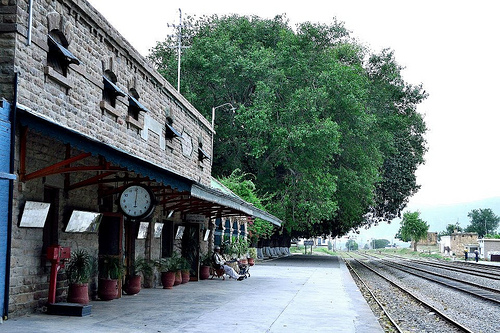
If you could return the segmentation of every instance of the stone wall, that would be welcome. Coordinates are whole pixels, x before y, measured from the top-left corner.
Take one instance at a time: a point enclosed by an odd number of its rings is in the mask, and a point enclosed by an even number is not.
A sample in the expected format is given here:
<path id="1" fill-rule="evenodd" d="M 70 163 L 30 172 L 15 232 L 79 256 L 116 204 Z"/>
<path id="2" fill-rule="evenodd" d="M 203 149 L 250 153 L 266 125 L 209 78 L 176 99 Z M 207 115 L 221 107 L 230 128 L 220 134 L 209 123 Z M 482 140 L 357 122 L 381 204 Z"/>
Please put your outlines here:
<path id="1" fill-rule="evenodd" d="M 478 244 L 478 234 L 476 233 L 453 233 L 451 236 L 451 241 L 450 239 L 451 244 L 450 246 L 452 251 L 456 256 L 460 257 L 464 257 L 464 251 L 466 247 L 466 245 L 474 244 Z"/>
<path id="2" fill-rule="evenodd" d="M 19 1 L 15 66 L 19 73 L 18 102 L 59 124 L 181 175 L 206 185 L 210 185 L 211 165 L 207 162 L 198 161 L 198 147 L 200 142 L 204 151 L 211 152 L 211 124 L 193 106 L 153 69 L 149 63 L 134 50 L 108 22 L 85 1 L 54 0 L 44 0 L 34 8 L 32 42 L 27 46 L 26 34 L 27 26 L 27 1 Z M 70 43 L 65 47 L 80 61 L 80 65 L 70 64 L 67 75 L 63 76 L 47 65 L 48 43 L 48 33 L 58 31 Z M 112 73 L 116 78 L 116 86 L 128 95 L 138 94 L 136 98 L 148 111 L 141 111 L 137 120 L 128 117 L 129 98 L 117 96 L 115 107 L 103 101 L 104 73 Z M 167 121 L 173 121 L 172 126 L 183 135 L 181 139 L 165 139 Z"/>
<path id="3" fill-rule="evenodd" d="M 18 107 L 56 124 L 127 153 L 133 158 L 144 160 L 193 181 L 210 185 L 211 165 L 198 159 L 199 142 L 205 152 L 212 152 L 210 123 L 181 95 L 148 64 L 114 28 L 84 0 L 40 0 L 34 4 L 31 42 L 27 40 L 28 0 L 0 0 L 0 44 L 2 52 L 0 59 L 0 97 L 12 103 L 15 85 L 14 72 L 18 73 Z M 66 190 L 64 174 L 59 173 L 23 182 L 15 181 L 13 210 L 9 302 L 9 315 L 18 316 L 42 309 L 47 305 L 50 264 L 44 257 L 44 230 L 40 228 L 26 228 L 18 226 L 26 201 L 44 201 L 46 189 L 56 193 L 58 204 L 55 235 L 60 246 L 86 249 L 96 256 L 98 252 L 98 234 L 65 233 L 64 229 L 73 208 L 95 211 L 102 210 L 98 198 L 99 184 L 71 190 Z M 27 130 L 26 141 L 26 172 L 29 173 L 65 160 L 67 147 L 64 143 L 33 130 Z M 50 31 L 59 31 L 69 43 L 65 47 L 80 60 L 80 65 L 70 64 L 66 76 L 57 72 L 46 63 L 49 49 L 47 36 Z M 134 96 L 147 110 L 140 112 L 137 121 L 128 116 L 129 96 L 117 97 L 115 107 L 104 101 L 103 95 L 105 71 L 112 72 L 117 78 L 116 85 L 127 94 L 139 93 Z M 136 240 L 136 256 L 149 255 L 153 260 L 161 257 L 161 240 L 150 236 L 150 240 Z M 18 176 L 21 169 L 20 153 L 23 129 L 17 125 L 15 147 L 16 151 L 15 164 Z M 57 301 L 65 300 L 66 292 L 65 275 L 60 273 Z M 181 138 L 166 139 L 168 122 L 182 134 Z M 70 174 L 72 183 L 88 178 L 90 174 L 85 172 Z M 74 164 L 76 165 L 98 164 L 98 157 L 93 156 Z M 167 215 L 158 206 L 151 224 Z M 172 218 L 176 226 L 183 222 L 179 213 Z M 82 152 L 73 147 L 69 156 L 75 156 Z M 180 249 L 180 241 L 176 241 L 175 248 Z M 111 211 L 117 212 L 114 202 Z"/>
<path id="4" fill-rule="evenodd" d="M 84 248 L 90 251 L 93 255 L 97 255 L 98 246 L 97 234 L 73 234 L 64 232 L 65 226 L 69 218 L 70 208 L 75 207 L 92 211 L 98 211 L 95 187 L 87 187 L 67 193 L 64 192 L 64 175 L 59 174 L 36 179 L 28 182 L 18 184 L 15 189 L 15 195 L 18 208 L 14 210 L 12 233 L 9 313 L 19 315 L 32 312 L 35 308 L 41 310 L 47 304 L 49 280 L 51 265 L 43 256 L 44 234 L 44 228 L 28 228 L 19 226 L 19 221 L 22 217 L 22 209 L 26 201 L 33 201 L 42 202 L 46 199 L 44 195 L 44 189 L 49 188 L 57 192 L 58 209 L 55 213 L 57 217 L 57 233 L 58 243 L 65 247 L 70 247 L 74 250 L 80 248 Z M 61 152 L 65 152 L 65 147 L 62 143 L 35 132 L 28 132 L 26 146 L 32 153 L 27 158 L 27 173 L 32 172 L 61 160 Z M 59 279 L 61 288 L 58 289 L 57 297 L 59 301 L 65 300 L 66 293 L 64 275 L 60 274 Z M 76 180 L 82 179 L 86 174 L 75 174 L 71 176 Z"/>

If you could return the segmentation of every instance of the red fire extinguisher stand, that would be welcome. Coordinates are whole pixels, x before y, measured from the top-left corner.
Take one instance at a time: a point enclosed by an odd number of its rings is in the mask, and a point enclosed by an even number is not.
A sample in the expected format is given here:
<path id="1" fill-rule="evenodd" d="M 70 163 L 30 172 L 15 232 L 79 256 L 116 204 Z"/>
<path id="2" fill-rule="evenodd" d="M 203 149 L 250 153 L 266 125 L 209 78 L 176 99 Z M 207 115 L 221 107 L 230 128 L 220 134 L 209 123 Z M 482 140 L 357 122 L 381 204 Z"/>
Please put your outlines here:
<path id="1" fill-rule="evenodd" d="M 55 304 L 56 292 L 57 278 L 57 274 L 60 268 L 64 268 L 65 261 L 70 259 L 70 247 L 62 247 L 59 245 L 50 246 L 47 250 L 47 259 L 52 262 L 50 277 L 49 287 L 48 304 Z"/>

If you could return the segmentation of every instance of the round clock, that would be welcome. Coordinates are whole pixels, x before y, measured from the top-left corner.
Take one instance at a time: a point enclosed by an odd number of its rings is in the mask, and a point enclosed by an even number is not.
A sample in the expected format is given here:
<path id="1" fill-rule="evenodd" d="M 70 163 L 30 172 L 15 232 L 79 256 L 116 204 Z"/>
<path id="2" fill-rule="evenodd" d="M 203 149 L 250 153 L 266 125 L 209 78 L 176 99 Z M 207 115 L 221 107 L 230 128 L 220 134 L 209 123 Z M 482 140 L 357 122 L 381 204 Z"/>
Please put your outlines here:
<path id="1" fill-rule="evenodd" d="M 143 185 L 139 185 L 131 185 L 125 188 L 120 195 L 119 201 L 119 205 L 123 213 L 130 218 L 135 219 L 143 218 L 149 216 L 152 212 L 154 207 L 155 201 L 154 195 L 152 191 L 147 187 Z"/>

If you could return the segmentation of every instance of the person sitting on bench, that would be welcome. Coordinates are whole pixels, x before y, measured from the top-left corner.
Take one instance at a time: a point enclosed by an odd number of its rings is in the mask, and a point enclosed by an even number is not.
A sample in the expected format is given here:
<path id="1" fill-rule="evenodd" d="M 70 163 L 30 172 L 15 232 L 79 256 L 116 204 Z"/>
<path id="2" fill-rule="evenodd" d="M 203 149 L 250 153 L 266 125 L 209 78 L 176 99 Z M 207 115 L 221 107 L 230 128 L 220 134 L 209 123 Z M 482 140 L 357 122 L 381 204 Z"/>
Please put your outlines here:
<path id="1" fill-rule="evenodd" d="M 214 248 L 214 252 L 212 257 L 215 267 L 219 267 L 224 270 L 224 272 L 232 278 L 233 278 L 239 281 L 243 280 L 246 277 L 243 275 L 239 275 L 231 266 L 227 265 L 227 263 L 220 252 L 221 251 L 220 246 L 215 246 Z"/>

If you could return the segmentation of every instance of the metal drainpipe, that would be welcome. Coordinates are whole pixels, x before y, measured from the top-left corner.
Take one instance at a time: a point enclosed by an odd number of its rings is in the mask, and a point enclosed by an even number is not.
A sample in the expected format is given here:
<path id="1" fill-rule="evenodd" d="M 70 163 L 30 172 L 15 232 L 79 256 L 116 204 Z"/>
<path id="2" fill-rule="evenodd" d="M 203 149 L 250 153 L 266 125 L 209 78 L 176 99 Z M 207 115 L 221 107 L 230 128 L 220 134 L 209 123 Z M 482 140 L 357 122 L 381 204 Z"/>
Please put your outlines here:
<path id="1" fill-rule="evenodd" d="M 14 184 L 14 180 L 10 180 L 9 193 L 9 200 L 11 203 L 8 210 L 7 239 L 6 273 L 6 277 L 8 277 L 5 284 L 4 303 L 4 312 L 2 316 L 5 320 L 8 319 L 9 301 L 10 277 L 11 251 L 12 224 L 13 212 L 13 200 Z M 17 115 L 18 81 L 18 75 L 17 71 L 15 74 L 14 93 L 14 102 L 12 106 L 11 127 L 11 145 L 10 168 L 10 173 L 14 175 L 15 165 L 15 139 Z"/>
<path id="2" fill-rule="evenodd" d="M 31 44 L 31 38 L 32 26 L 33 8 L 33 0 L 30 0 L 29 2 L 28 9 L 29 13 L 28 22 L 27 41 L 27 45 L 30 46 Z"/>

